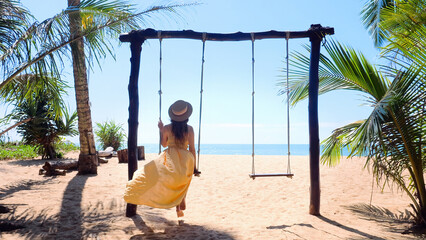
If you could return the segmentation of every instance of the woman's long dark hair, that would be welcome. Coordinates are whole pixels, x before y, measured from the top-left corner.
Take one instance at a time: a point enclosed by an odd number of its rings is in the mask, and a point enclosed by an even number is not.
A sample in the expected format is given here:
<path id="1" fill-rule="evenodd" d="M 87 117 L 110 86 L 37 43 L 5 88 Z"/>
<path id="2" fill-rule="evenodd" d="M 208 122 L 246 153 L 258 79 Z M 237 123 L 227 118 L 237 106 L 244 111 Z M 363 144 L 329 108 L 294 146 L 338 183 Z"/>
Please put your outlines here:
<path id="1" fill-rule="evenodd" d="M 185 137 L 188 132 L 188 127 L 187 122 L 188 124 L 188 118 L 187 120 L 179 122 L 177 121 L 171 120 L 172 126 L 172 132 L 174 136 L 177 143 L 183 144 L 185 139 Z"/>

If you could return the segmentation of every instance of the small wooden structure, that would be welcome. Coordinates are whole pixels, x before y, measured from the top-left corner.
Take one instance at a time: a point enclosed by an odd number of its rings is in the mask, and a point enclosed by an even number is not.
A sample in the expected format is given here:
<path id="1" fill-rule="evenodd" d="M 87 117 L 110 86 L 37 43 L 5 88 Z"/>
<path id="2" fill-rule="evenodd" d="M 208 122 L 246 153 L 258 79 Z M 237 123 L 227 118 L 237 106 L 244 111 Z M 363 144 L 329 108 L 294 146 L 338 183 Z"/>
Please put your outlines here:
<path id="1" fill-rule="evenodd" d="M 78 161 L 76 160 L 67 160 L 65 161 L 50 161 L 52 162 L 46 161 L 45 163 L 39 171 L 39 175 L 45 174 L 43 175 L 47 176 L 64 175 L 65 176 L 67 171 L 72 170 L 77 170 L 78 168 Z"/>
<path id="2" fill-rule="evenodd" d="M 119 163 L 128 163 L 128 150 L 126 149 L 121 150 L 117 151 L 117 155 Z M 145 160 L 144 146 L 138 146 L 137 149 L 137 160 Z"/>
<path id="3" fill-rule="evenodd" d="M 318 112 L 318 89 L 319 81 L 318 77 L 320 50 L 322 40 L 325 36 L 334 34 L 334 28 L 324 27 L 318 24 L 314 24 L 306 31 L 274 31 L 247 33 L 239 32 L 226 34 L 218 33 L 195 32 L 190 30 L 176 31 L 158 31 L 153 29 L 135 30 L 125 34 L 120 35 L 120 42 L 130 42 L 131 56 L 131 66 L 128 89 L 129 93 L 128 146 L 128 176 L 129 180 L 133 178 L 133 174 L 137 169 L 137 134 L 139 113 L 138 78 L 139 80 L 140 61 L 142 46 L 146 39 L 162 39 L 169 38 L 192 39 L 207 41 L 232 41 L 255 40 L 275 38 L 287 39 L 300 38 L 309 38 L 311 45 L 309 84 L 309 133 L 310 155 L 310 202 L 309 213 L 313 215 L 320 215 L 320 193 L 319 164 L 320 148 L 319 135 Z M 136 215 L 136 205 L 131 204 L 127 204 L 126 216 L 131 217 Z"/>
<path id="4" fill-rule="evenodd" d="M 118 162 L 121 163 L 128 163 L 128 153 L 127 149 L 123 149 L 118 151 L 117 152 Z"/>

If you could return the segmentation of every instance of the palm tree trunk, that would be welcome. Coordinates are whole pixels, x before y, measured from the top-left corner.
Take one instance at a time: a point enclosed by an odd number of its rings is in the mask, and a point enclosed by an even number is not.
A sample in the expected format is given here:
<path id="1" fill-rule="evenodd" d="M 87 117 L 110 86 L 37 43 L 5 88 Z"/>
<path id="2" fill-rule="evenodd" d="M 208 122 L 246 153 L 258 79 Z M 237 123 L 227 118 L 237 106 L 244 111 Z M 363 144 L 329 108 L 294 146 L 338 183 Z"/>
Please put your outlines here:
<path id="1" fill-rule="evenodd" d="M 97 174 L 97 167 L 98 163 L 93 133 L 91 115 L 87 77 L 87 70 L 85 62 L 84 44 L 84 40 L 81 38 L 70 44 L 72 52 L 73 68 L 74 79 L 78 120 L 78 125 L 80 145 L 80 153 L 78 161 L 78 174 Z M 75 14 L 70 16 L 70 28 L 71 38 L 74 35 L 80 35 L 81 31 L 81 16 Z M 68 0 L 68 6 L 75 6 L 80 4 L 80 0 Z"/>

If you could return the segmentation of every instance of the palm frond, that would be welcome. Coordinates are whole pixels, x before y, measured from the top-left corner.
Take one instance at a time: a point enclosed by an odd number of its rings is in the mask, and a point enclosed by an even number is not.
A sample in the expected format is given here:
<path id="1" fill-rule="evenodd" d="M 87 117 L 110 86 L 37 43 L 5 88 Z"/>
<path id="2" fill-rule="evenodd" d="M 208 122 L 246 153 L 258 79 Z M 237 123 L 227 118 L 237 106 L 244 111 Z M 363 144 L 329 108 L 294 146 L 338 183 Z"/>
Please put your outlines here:
<path id="1" fill-rule="evenodd" d="M 342 127 L 333 130 L 332 135 L 325 139 L 321 144 L 323 147 L 321 156 L 321 160 L 323 164 L 327 164 L 329 166 L 333 166 L 337 165 L 340 161 L 342 154 L 343 150 L 349 148 L 350 145 L 349 136 L 353 134 L 354 131 L 362 126 L 365 121 L 356 121 L 358 122 L 351 123 Z"/>
<path id="2" fill-rule="evenodd" d="M 23 35 L 27 26 L 32 18 L 30 14 L 26 9 L 22 7 L 19 1 L 11 0 L 4 0 L 0 2 L 0 51 L 2 54 L 8 50 L 11 46 L 16 45 L 16 40 L 19 39 L 19 36 Z"/>
<path id="3" fill-rule="evenodd" d="M 319 94 L 341 89 L 358 91 L 368 95 L 375 99 L 379 99 L 385 94 L 388 82 L 380 74 L 377 70 L 361 53 L 357 53 L 353 48 L 347 47 L 335 41 L 332 40 L 327 42 L 326 51 L 330 57 L 321 54 L 320 58 L 319 75 Z M 308 54 L 303 54 L 299 52 L 294 53 L 290 56 L 292 57 L 289 82 L 290 100 L 293 105 L 302 100 L 308 98 L 309 80 L 309 54 L 310 50 L 308 46 L 304 46 Z M 277 84 L 284 86 L 284 81 L 281 81 Z M 286 91 L 285 87 L 280 92 L 281 95 Z"/>
<path id="4" fill-rule="evenodd" d="M 393 4 L 394 0 L 368 0 L 364 6 L 361 12 L 361 18 L 365 28 L 367 29 L 375 44 L 378 47 L 382 45 L 387 35 L 385 31 L 381 28 L 380 24 L 382 20 L 382 13 L 385 8 L 393 9 Z"/>
<path id="5" fill-rule="evenodd" d="M 49 97 L 47 104 L 49 111 L 54 113 L 55 116 L 60 117 L 62 116 L 62 109 L 64 108 L 64 104 L 62 96 L 66 94 L 67 84 L 59 79 L 52 78 L 44 76 L 32 74 L 25 74 L 19 76 L 12 81 L 4 87 L 0 89 L 0 100 L 7 104 L 13 104 L 18 106 L 27 99 L 33 99 L 45 95 Z"/>

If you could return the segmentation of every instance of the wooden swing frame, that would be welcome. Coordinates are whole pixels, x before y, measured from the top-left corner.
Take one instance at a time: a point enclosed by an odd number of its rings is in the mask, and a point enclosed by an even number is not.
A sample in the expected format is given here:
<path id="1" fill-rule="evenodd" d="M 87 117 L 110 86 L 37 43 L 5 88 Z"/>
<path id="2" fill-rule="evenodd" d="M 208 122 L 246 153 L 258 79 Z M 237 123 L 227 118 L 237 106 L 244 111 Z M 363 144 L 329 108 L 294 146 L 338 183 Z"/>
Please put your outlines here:
<path id="1" fill-rule="evenodd" d="M 311 43 L 311 48 L 309 78 L 309 107 L 308 105 L 309 117 L 310 173 L 310 200 L 309 213 L 313 215 L 320 215 L 320 183 L 319 164 L 320 148 L 319 135 L 318 112 L 318 89 L 319 81 L 318 74 L 321 42 L 325 35 L 334 35 L 334 28 L 324 27 L 318 24 L 314 24 L 306 31 L 273 31 L 249 33 L 238 32 L 225 34 L 221 33 L 210 33 L 196 32 L 191 30 L 175 31 L 161 31 L 161 39 L 174 38 L 189 39 L 213 41 L 236 41 L 286 38 L 290 39 L 297 38 L 309 38 Z M 125 34 L 121 34 L 119 38 L 121 42 L 130 42 L 131 57 L 130 59 L 131 65 L 128 89 L 129 95 L 128 144 L 128 179 L 131 180 L 135 171 L 137 170 L 137 137 L 139 113 L 139 105 L 138 84 L 142 46 L 145 40 L 150 39 L 159 39 L 159 31 L 152 29 L 145 29 L 143 30 L 135 30 Z M 127 204 L 126 211 L 126 216 L 129 217 L 136 215 L 137 206 L 132 204 Z"/>

